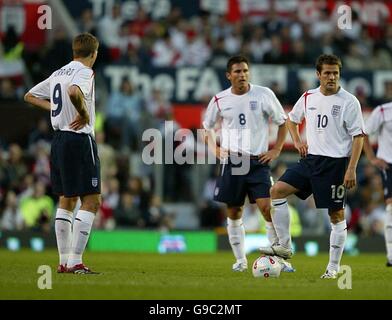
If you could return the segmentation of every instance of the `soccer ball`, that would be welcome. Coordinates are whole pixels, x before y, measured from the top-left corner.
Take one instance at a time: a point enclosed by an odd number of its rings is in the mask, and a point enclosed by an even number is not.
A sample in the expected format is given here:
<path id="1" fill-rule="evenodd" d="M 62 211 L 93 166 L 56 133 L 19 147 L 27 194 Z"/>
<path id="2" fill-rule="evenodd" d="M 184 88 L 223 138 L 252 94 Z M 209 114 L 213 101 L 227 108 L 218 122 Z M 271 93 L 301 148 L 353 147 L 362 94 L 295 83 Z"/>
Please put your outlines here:
<path id="1" fill-rule="evenodd" d="M 261 256 L 255 260 L 253 264 L 252 270 L 253 276 L 257 278 L 260 277 L 268 278 L 269 277 L 274 277 L 276 278 L 280 276 L 281 269 L 281 265 L 277 258 L 273 256 Z"/>

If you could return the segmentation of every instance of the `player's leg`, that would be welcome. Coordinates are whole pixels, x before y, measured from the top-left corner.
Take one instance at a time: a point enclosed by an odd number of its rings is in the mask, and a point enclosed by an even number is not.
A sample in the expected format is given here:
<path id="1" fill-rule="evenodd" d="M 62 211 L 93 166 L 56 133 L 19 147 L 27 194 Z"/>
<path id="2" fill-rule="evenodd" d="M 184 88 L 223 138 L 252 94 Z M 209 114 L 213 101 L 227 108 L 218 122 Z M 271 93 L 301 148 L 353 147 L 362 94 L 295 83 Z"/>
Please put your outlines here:
<path id="1" fill-rule="evenodd" d="M 242 219 L 242 207 L 227 207 L 227 229 L 229 241 L 234 255 L 236 259 L 236 262 L 233 266 L 233 271 L 237 271 L 241 272 L 247 270 L 247 260 L 245 252 L 244 244 L 245 240 L 245 230 Z"/>
<path id="2" fill-rule="evenodd" d="M 53 193 L 59 195 L 59 201 L 58 208 L 56 212 L 55 223 L 55 230 L 57 245 L 59 256 L 59 264 L 57 272 L 62 273 L 67 271 L 67 263 L 71 248 L 73 211 L 78 197 L 64 197 L 64 177 L 67 173 L 63 171 L 67 169 L 64 165 L 66 152 L 64 149 L 67 137 L 61 131 L 56 131 L 52 142 L 50 158 L 51 172 L 51 181 Z"/>
<path id="3" fill-rule="evenodd" d="M 258 207 L 262 215 L 265 220 L 266 226 L 267 236 L 269 241 L 271 245 L 275 245 L 279 243 L 279 240 L 271 219 L 271 198 L 267 197 L 269 198 L 259 198 L 255 200 Z"/>
<path id="4" fill-rule="evenodd" d="M 381 172 L 382 182 L 383 182 L 384 194 L 386 209 L 386 213 L 384 227 L 384 231 L 386 247 L 387 255 L 387 266 L 392 268 L 392 164 L 389 164 L 389 168 Z"/>
<path id="5" fill-rule="evenodd" d="M 307 159 L 301 159 L 299 163 L 288 169 L 285 172 L 273 186 L 270 191 L 271 197 L 271 219 L 275 228 L 279 240 L 279 244 L 270 248 L 275 254 L 284 258 L 290 258 L 292 254 L 291 244 L 290 223 L 290 214 L 287 199 L 288 195 L 295 194 L 302 199 L 306 199 L 311 193 L 311 187 L 309 179 L 310 174 L 308 168 Z M 268 250 L 265 248 L 260 248 L 261 252 L 268 254 Z"/>
<path id="6" fill-rule="evenodd" d="M 278 241 L 270 247 L 266 247 L 260 248 L 260 251 L 265 254 L 274 255 L 287 259 L 292 256 L 291 242 L 290 227 L 290 216 L 289 209 L 287 201 L 287 196 L 299 191 L 296 188 L 285 182 L 279 181 L 271 188 L 271 198 L 272 200 L 271 219 L 277 235 Z"/>
<path id="7" fill-rule="evenodd" d="M 265 220 L 266 226 L 267 236 L 271 246 L 271 248 L 279 245 L 279 239 L 275 230 L 275 228 L 272 222 L 271 213 L 271 198 L 257 198 L 256 201 L 257 205 Z M 286 260 L 278 256 L 276 256 L 281 265 L 281 272 L 296 272 L 291 263 Z"/>
<path id="8" fill-rule="evenodd" d="M 228 204 L 227 205 L 227 231 L 230 244 L 234 255 L 236 259 L 236 262 L 233 266 L 233 271 L 245 271 L 247 268 L 247 261 L 244 247 L 245 235 L 245 231 L 242 219 L 242 207 L 244 203 L 246 195 L 246 176 L 232 174 L 232 168 L 233 166 L 229 158 L 228 163 L 222 164 L 220 166 L 220 176 L 218 177 L 214 194 L 214 200 Z"/>
<path id="9" fill-rule="evenodd" d="M 251 160 L 252 169 L 249 173 L 246 179 L 247 183 L 247 190 L 250 203 L 256 203 L 266 223 L 267 236 L 269 241 L 271 245 L 278 243 L 278 238 L 274 227 L 271 218 L 271 200 L 270 196 L 271 180 L 270 170 L 269 166 L 260 163 L 259 161 Z"/>
<path id="10" fill-rule="evenodd" d="M 392 267 L 392 197 L 386 199 L 386 215 L 384 227 L 385 234 L 385 238 L 387 254 L 387 265 L 388 267 Z"/>
<path id="11" fill-rule="evenodd" d="M 329 212 L 331 224 L 330 245 L 329 258 L 329 262 L 327 266 L 326 272 L 322 276 L 322 278 L 330 278 L 335 279 L 339 271 L 340 263 L 342 256 L 347 236 L 347 226 L 346 221 L 344 215 L 344 209 L 331 210 L 330 208 Z"/>
<path id="12" fill-rule="evenodd" d="M 63 164 L 66 169 L 67 175 L 64 179 L 64 196 L 79 195 L 81 202 L 81 206 L 76 215 L 74 220 L 73 229 L 71 250 L 67 265 L 70 271 L 76 273 L 92 273 L 89 269 L 84 266 L 82 260 L 82 256 L 89 238 L 95 215 L 99 208 L 100 204 L 100 165 L 95 141 L 91 136 L 69 133 L 67 137 L 68 142 L 66 150 L 66 163 Z"/>
<path id="13" fill-rule="evenodd" d="M 73 211 L 75 207 L 78 197 L 67 198 L 60 195 L 58 208 L 56 212 L 55 225 L 55 231 L 59 256 L 59 260 L 58 272 L 61 273 L 66 272 L 67 268 L 67 264 L 69 256 L 71 249 L 72 233 L 72 229 Z"/>
<path id="14" fill-rule="evenodd" d="M 342 256 L 347 235 L 347 226 L 344 214 L 344 210 L 346 198 L 346 190 L 343 184 L 346 170 L 348 162 L 348 158 L 333 158 L 319 156 L 313 168 L 318 174 L 312 176 L 311 181 L 315 203 L 317 208 L 327 208 L 330 218 L 331 226 L 330 241 L 329 262 L 325 273 L 320 277 L 326 279 L 335 279 L 339 271 L 340 261 Z"/>
<path id="15" fill-rule="evenodd" d="M 90 195 L 82 196 L 81 199 L 82 204 L 75 217 L 73 228 L 72 247 L 68 262 L 68 266 L 72 271 L 75 267 L 80 266 L 80 268 L 84 270 L 85 268 L 83 264 L 82 257 L 90 235 L 94 219 L 100 205 L 100 194 L 92 194 Z"/>

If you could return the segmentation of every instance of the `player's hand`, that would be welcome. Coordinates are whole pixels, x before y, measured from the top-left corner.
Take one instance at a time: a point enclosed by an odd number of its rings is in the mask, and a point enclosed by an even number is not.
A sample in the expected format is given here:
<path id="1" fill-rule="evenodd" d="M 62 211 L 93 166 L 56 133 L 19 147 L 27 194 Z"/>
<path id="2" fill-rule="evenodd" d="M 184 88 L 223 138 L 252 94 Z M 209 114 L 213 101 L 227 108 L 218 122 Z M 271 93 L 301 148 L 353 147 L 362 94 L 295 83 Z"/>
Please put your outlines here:
<path id="1" fill-rule="evenodd" d="M 76 131 L 82 129 L 85 125 L 89 123 L 89 117 L 87 114 L 87 118 L 79 116 L 81 115 L 79 114 L 77 114 L 77 115 L 73 121 L 69 124 L 69 128 Z"/>
<path id="2" fill-rule="evenodd" d="M 272 149 L 267 152 L 260 155 L 259 156 L 259 162 L 263 163 L 264 164 L 268 164 L 279 156 L 280 152 L 280 150 L 276 149 Z"/>
<path id="3" fill-rule="evenodd" d="M 348 168 L 346 171 L 344 178 L 344 182 L 343 184 L 346 189 L 350 189 L 354 187 L 355 187 L 356 183 L 356 174 L 355 169 Z"/>
<path id="4" fill-rule="evenodd" d="M 308 152 L 308 147 L 307 143 L 301 142 L 294 142 L 294 146 L 297 150 L 299 153 L 301 157 L 306 157 L 306 156 Z"/>
<path id="5" fill-rule="evenodd" d="M 372 165 L 376 166 L 378 168 L 383 171 L 389 168 L 389 166 L 387 162 L 382 159 L 378 158 L 375 158 L 370 161 Z"/>
<path id="6" fill-rule="evenodd" d="M 216 147 L 216 157 L 221 160 L 227 159 L 229 155 L 228 150 L 221 147 Z"/>

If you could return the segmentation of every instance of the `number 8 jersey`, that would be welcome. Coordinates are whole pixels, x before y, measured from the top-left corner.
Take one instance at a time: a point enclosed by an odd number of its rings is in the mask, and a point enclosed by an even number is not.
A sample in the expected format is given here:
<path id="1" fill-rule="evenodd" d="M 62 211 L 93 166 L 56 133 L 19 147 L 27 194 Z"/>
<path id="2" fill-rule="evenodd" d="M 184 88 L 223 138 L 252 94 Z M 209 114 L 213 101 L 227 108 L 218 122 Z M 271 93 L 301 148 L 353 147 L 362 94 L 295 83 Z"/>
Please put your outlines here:
<path id="1" fill-rule="evenodd" d="M 314 155 L 318 155 L 336 158 L 347 157 L 351 155 L 352 141 L 353 137 L 364 133 L 364 123 L 362 115 L 360 103 L 356 97 L 345 90 L 341 86 L 336 94 L 326 96 L 322 94 L 319 88 L 306 91 L 296 103 L 291 111 L 288 115 L 290 120 L 295 123 L 300 124 L 305 117 L 306 121 L 306 138 L 308 146 L 308 153 Z"/>
<path id="2" fill-rule="evenodd" d="M 78 61 L 72 61 L 53 73 L 50 77 L 33 87 L 29 92 L 36 97 L 50 100 L 51 106 L 51 123 L 54 130 L 69 131 L 94 135 L 95 113 L 94 80 L 94 73 L 92 69 L 84 65 Z M 71 101 L 68 94 L 68 88 L 73 85 L 78 86 L 83 94 L 85 107 L 86 107 L 90 117 L 90 123 L 79 130 L 75 131 L 69 128 L 69 124 L 74 120 L 78 113 Z"/>
<path id="3" fill-rule="evenodd" d="M 222 139 L 221 146 L 230 151 L 253 155 L 258 155 L 264 152 L 268 151 L 269 133 L 269 122 L 270 118 L 276 125 L 281 125 L 286 121 L 287 117 L 279 101 L 271 89 L 264 87 L 250 84 L 249 91 L 241 95 L 232 94 L 231 87 L 219 93 L 212 98 L 207 108 L 204 118 L 203 125 L 205 129 L 213 129 L 216 123 L 221 120 L 222 129 L 221 134 Z"/>

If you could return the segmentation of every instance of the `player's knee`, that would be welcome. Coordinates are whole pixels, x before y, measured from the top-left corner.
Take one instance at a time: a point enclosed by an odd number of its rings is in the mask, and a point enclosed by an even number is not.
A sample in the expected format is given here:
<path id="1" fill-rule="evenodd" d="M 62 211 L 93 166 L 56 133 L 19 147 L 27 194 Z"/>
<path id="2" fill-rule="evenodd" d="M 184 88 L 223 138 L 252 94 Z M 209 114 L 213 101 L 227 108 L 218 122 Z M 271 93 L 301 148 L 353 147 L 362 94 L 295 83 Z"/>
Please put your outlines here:
<path id="1" fill-rule="evenodd" d="M 336 211 L 331 211 L 329 212 L 330 218 L 330 220 L 332 224 L 336 224 L 344 220 L 345 219 L 344 214 L 344 209 Z"/>
<path id="2" fill-rule="evenodd" d="M 284 193 L 282 189 L 279 185 L 280 184 L 275 184 L 270 188 L 270 192 L 271 198 L 276 199 L 278 199 L 284 197 Z"/>
<path id="3" fill-rule="evenodd" d="M 228 218 L 235 220 L 240 219 L 242 216 L 242 207 L 230 207 L 229 209 L 228 207 L 227 214 Z"/>
<path id="4" fill-rule="evenodd" d="M 70 198 L 60 197 L 59 203 L 59 207 L 68 211 L 72 212 L 75 208 L 78 198 L 76 197 Z"/>
<path id="5" fill-rule="evenodd" d="M 95 213 L 97 212 L 101 204 L 101 197 L 91 197 L 93 198 L 83 199 L 81 208 L 84 210 Z"/>
<path id="6" fill-rule="evenodd" d="M 269 221 L 270 215 L 271 205 L 269 204 L 264 204 L 259 207 L 261 212 L 263 216 L 263 217 L 267 219 L 267 221 Z"/>

